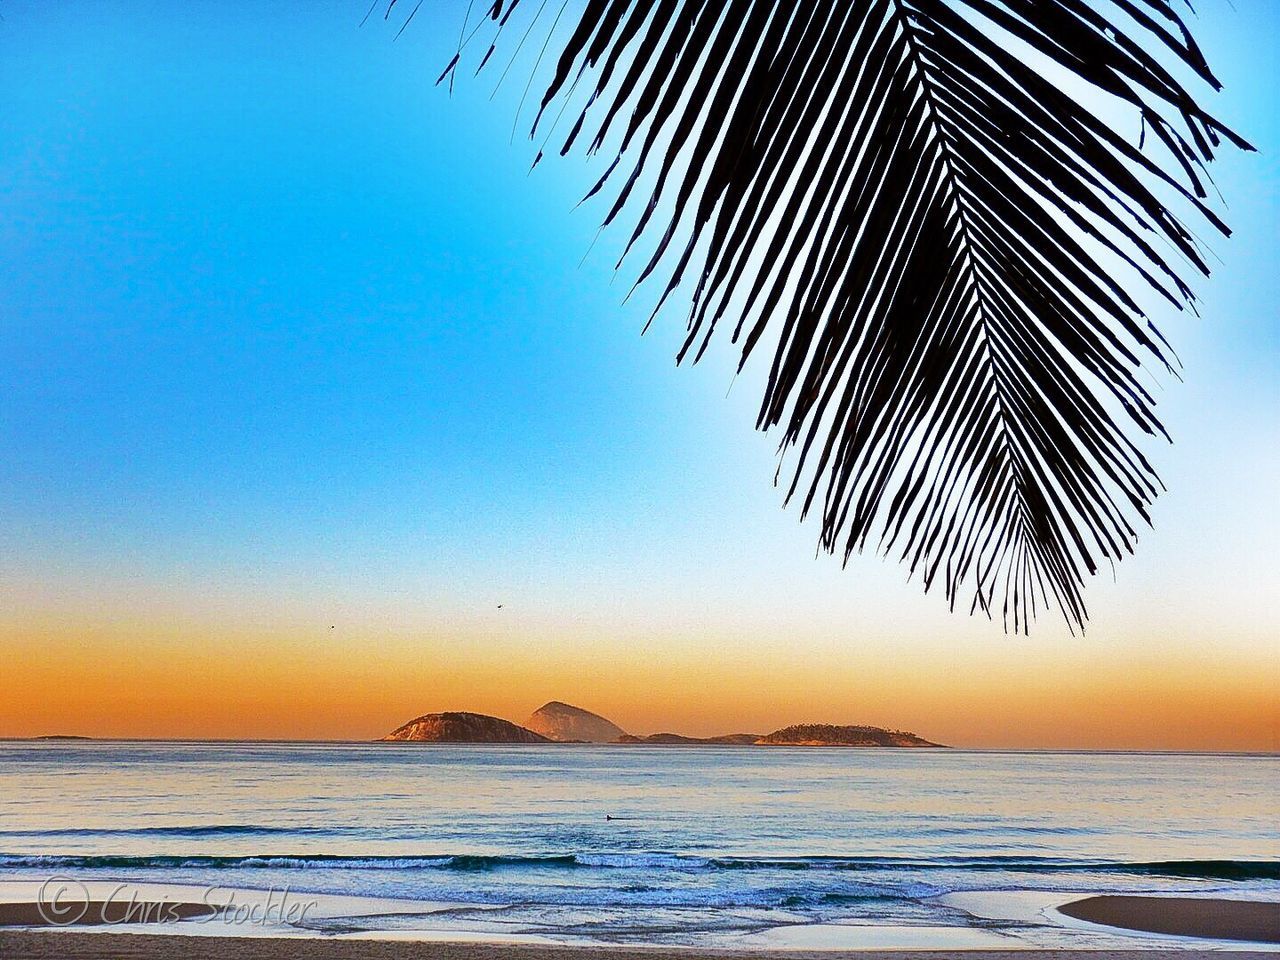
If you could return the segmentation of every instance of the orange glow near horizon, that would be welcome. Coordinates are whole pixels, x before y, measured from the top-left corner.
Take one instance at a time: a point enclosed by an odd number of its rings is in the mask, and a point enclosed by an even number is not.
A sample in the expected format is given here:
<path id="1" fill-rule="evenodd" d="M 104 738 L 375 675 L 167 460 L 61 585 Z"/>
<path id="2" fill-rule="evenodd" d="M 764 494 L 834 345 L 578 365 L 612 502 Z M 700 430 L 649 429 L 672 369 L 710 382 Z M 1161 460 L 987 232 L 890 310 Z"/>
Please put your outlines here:
<path id="1" fill-rule="evenodd" d="M 888 655 L 873 641 L 860 645 L 781 648 L 764 644 L 618 638 L 613 643 L 571 636 L 538 641 L 491 635 L 391 637 L 371 629 L 355 637 L 324 629 L 325 636 L 257 632 L 167 631 L 117 621 L 106 627 L 30 621 L 0 627 L 10 683 L 0 707 L 0 736 L 83 735 L 130 738 L 373 739 L 420 713 L 470 709 L 520 722 L 545 701 L 556 698 L 603 714 L 633 733 L 669 731 L 695 735 L 768 731 L 795 722 L 864 723 L 910 730 L 927 738 L 959 747 L 1277 751 L 1280 747 L 1280 671 L 1275 660 L 1152 647 L 1041 645 L 1034 657 L 1021 655 L 1016 641 L 953 648 L 949 656 L 933 646 Z"/>

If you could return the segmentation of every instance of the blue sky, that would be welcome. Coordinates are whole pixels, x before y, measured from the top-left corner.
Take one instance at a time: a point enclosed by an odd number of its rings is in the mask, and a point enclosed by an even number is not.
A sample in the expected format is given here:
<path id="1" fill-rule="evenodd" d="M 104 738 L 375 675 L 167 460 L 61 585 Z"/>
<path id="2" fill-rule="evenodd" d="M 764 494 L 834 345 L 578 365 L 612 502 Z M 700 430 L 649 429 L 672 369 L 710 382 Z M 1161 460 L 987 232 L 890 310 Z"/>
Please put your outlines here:
<path id="1" fill-rule="evenodd" d="M 1066 646 L 1083 658 L 1208 640 L 1239 657 L 1276 658 L 1277 327 L 1280 122 L 1275 102 L 1280 8 L 1270 0 L 1205 3 L 1195 29 L 1228 90 L 1213 106 L 1263 150 L 1254 156 L 1228 154 L 1215 172 L 1238 237 L 1213 243 L 1223 265 L 1202 290 L 1203 320 L 1168 319 L 1167 329 L 1186 365 L 1184 384 L 1165 383 L 1161 411 L 1178 445 L 1151 451 L 1170 487 L 1136 556 L 1088 588 L 1094 629 L 1081 641 L 1047 618 L 1031 641 L 1006 638 L 997 625 L 947 614 L 940 596 L 923 597 L 898 566 L 862 556 L 843 573 L 772 486 L 774 439 L 752 432 L 757 381 L 744 376 L 729 394 L 733 356 L 722 348 L 697 368 L 674 368 L 681 318 L 674 312 L 642 338 L 646 298 L 621 306 L 626 280 L 613 280 L 610 236 L 586 258 L 601 211 L 573 206 L 592 179 L 579 158 L 545 163 L 530 175 L 528 142 L 509 143 L 522 76 L 489 101 L 494 78 L 460 81 L 452 97 L 432 85 L 453 44 L 461 3 L 425 8 L 400 39 L 359 4 L 4 4 L 0 32 L 0 450 L 0 545 L 18 633 L 41 611 L 72 623 L 176 618 L 262 633 L 339 620 L 404 635 L 431 629 L 487 637 L 577 637 L 618 658 L 641 636 L 648 655 L 735 643 L 766 657 L 788 649 L 889 651 L 911 643 L 931 652 Z M 513 612 L 502 624 L 487 619 L 498 602 Z"/>

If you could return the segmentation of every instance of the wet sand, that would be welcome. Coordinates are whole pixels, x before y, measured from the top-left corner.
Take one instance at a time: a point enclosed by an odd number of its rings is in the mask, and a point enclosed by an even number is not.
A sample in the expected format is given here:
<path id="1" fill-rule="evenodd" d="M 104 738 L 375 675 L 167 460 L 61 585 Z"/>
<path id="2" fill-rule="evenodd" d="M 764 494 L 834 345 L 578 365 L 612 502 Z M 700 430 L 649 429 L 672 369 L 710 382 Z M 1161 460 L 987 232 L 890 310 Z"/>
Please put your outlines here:
<path id="1" fill-rule="evenodd" d="M 945 960 L 958 957 L 969 960 L 1222 960 L 1222 953 L 1205 950 L 1092 950 L 914 951 L 723 951 L 696 949 L 543 946 L 323 939 L 201 937 L 0 930 L 0 956 L 7 960 L 245 960 L 655 960 L 659 957 L 676 957 L 680 960 L 747 960 L 751 958 L 785 958 L 789 960 Z M 1233 951 L 1229 960 L 1275 960 L 1276 953 Z"/>
<path id="2" fill-rule="evenodd" d="M 1151 942 L 1149 950 L 1085 950 L 1026 948 L 1011 943 L 1008 949 L 963 949 L 963 939 L 953 949 L 811 949 L 768 946 L 749 950 L 619 946 L 587 946 L 529 943 L 462 942 L 406 936 L 380 939 L 345 936 L 294 935 L 286 928 L 272 934 L 246 937 L 195 935 L 180 929 L 160 935 L 130 930 L 105 933 L 75 930 L 88 925 L 100 931 L 125 922 L 171 923 L 208 917 L 218 911 L 203 903 L 142 901 L 107 905 L 100 901 L 69 901 L 59 904 L 58 923 L 32 902 L 0 903 L 0 957 L 4 960 L 221 960 L 227 956 L 243 960 L 653 960 L 658 956 L 675 956 L 685 960 L 712 960 L 716 958 L 785 958 L 789 960 L 941 960 L 950 956 L 973 960 L 1151 960 L 1158 957 L 1205 960 L 1223 955 L 1211 941 L 1202 949 L 1192 939 L 1180 944 Z M 1104 895 L 1081 899 L 1057 907 L 1063 916 L 1126 930 L 1198 938 L 1280 944 L 1280 904 L 1203 898 Z M 1232 950 L 1231 960 L 1276 960 L 1280 952 Z"/>
<path id="3" fill-rule="evenodd" d="M 1221 939 L 1280 944 L 1280 904 L 1274 903 L 1203 898 L 1102 895 L 1071 902 L 1058 908 L 1059 912 L 1072 918 L 1122 929 L 1187 937 Z"/>
<path id="4" fill-rule="evenodd" d="M 137 901 L 113 902 L 79 900 L 60 902 L 55 905 L 28 903 L 0 903 L 0 927 L 32 927 L 101 926 L 131 923 L 169 923 L 192 919 L 213 917 L 218 909 L 205 904 L 185 902 Z"/>

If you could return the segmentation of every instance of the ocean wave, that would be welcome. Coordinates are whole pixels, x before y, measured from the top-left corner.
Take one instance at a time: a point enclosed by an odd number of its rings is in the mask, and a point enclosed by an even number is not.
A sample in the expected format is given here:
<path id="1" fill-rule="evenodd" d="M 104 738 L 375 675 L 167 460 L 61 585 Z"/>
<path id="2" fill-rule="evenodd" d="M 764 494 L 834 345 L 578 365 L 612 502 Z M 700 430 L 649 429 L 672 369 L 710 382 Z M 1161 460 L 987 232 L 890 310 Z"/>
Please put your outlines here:
<path id="1" fill-rule="evenodd" d="M 1185 860 L 1134 862 L 1018 856 L 957 856 L 932 858 L 865 857 L 715 858 L 708 861 L 712 867 L 729 870 L 740 869 L 824 870 L 869 872 L 888 871 L 924 872 L 933 871 L 964 872 L 1002 872 L 1039 874 L 1074 873 L 1119 874 L 1219 880 L 1280 880 L 1280 861 L 1224 860 Z"/>
<path id="2" fill-rule="evenodd" d="M 487 871 L 521 869 L 608 870 L 703 872 L 736 871 L 825 871 L 858 873 L 1003 872 L 1019 874 L 1080 874 L 1127 875 L 1227 881 L 1280 880 L 1280 861 L 1248 860 L 1188 860 L 1133 862 L 1009 856 L 918 858 L 870 857 L 705 857 L 662 852 L 639 853 L 594 853 L 519 855 L 444 854 L 419 856 L 310 854 L 204 855 L 129 856 L 125 855 L 40 855 L 0 854 L 0 868 L 91 869 L 274 869 Z"/>
<path id="3" fill-rule="evenodd" d="M 605 853 L 575 854 L 573 858 L 577 866 L 611 869 L 662 869 L 691 870 L 704 869 L 710 866 L 712 861 L 703 857 L 660 852 L 648 853 Z"/>

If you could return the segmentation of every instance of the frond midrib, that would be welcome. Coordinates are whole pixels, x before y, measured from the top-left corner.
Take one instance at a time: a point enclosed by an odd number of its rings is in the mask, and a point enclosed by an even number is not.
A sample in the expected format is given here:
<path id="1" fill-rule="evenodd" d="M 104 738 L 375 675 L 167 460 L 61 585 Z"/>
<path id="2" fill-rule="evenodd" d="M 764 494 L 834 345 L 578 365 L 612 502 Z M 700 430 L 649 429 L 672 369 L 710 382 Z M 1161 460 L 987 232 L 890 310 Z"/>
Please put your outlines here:
<path id="1" fill-rule="evenodd" d="M 921 88 L 926 114 L 921 123 L 932 127 L 930 144 L 939 156 L 942 188 L 961 235 L 956 242 L 957 254 L 963 261 L 962 269 L 966 284 L 975 301 L 984 360 L 982 364 L 995 402 L 1003 459 L 1016 491 L 1014 502 L 1017 513 L 1018 541 L 1010 543 L 1004 550 L 1025 550 L 1034 545 L 1035 537 L 1029 525 L 1030 509 L 1027 499 L 1026 473 L 1028 466 L 1013 440 L 1010 430 L 1010 416 L 1001 377 L 994 362 L 988 316 L 988 293 L 980 276 L 979 263 L 972 250 L 967 203 L 952 156 L 951 134 L 943 115 L 934 103 L 933 82 L 927 60 L 920 52 L 915 34 L 916 29 L 905 7 L 905 0 L 887 0 L 905 40 L 908 64 Z M 1052 576 L 1050 580 L 1059 603 L 1073 608 L 1067 623 L 1074 633 L 1072 618 L 1082 627 L 1088 613 L 1075 599 L 1061 597 Z M 991 599 L 984 596 L 983 578 L 978 576 L 974 603 L 986 610 Z M 942 562 L 941 556 L 933 562 L 935 567 Z"/>

